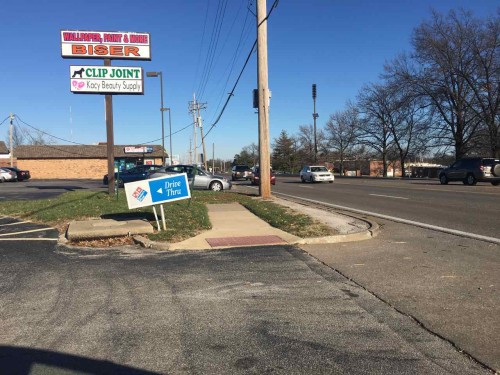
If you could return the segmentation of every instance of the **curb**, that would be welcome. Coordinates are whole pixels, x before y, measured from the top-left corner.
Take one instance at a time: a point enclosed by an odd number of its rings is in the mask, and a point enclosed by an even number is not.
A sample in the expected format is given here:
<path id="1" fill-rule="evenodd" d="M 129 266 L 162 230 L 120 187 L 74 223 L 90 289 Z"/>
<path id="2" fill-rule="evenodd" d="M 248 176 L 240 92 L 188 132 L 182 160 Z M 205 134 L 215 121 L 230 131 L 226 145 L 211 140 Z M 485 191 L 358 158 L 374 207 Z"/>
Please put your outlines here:
<path id="1" fill-rule="evenodd" d="M 293 243 L 298 245 L 311 244 L 325 244 L 340 243 L 361 241 L 371 239 L 377 236 L 380 230 L 380 228 L 378 224 L 365 219 L 361 219 L 356 216 L 356 219 L 366 222 L 370 225 L 370 229 L 360 232 L 348 234 L 343 234 L 323 237 L 309 238 L 301 239 Z"/>
<path id="2" fill-rule="evenodd" d="M 328 236 L 323 237 L 303 238 L 299 240 L 287 243 L 291 245 L 302 245 L 325 244 L 341 243 L 361 241 L 372 239 L 378 235 L 380 228 L 378 224 L 367 219 L 349 215 L 344 216 L 350 216 L 369 224 L 369 229 L 360 232 Z M 144 248 L 163 251 L 170 250 L 171 244 L 169 243 L 152 241 L 143 236 L 135 235 L 133 238 L 134 242 Z M 214 247 L 213 250 L 217 250 L 231 248 L 230 246 L 225 246 L 221 247 Z M 268 246 L 277 246 L 272 244 L 267 245 Z"/>

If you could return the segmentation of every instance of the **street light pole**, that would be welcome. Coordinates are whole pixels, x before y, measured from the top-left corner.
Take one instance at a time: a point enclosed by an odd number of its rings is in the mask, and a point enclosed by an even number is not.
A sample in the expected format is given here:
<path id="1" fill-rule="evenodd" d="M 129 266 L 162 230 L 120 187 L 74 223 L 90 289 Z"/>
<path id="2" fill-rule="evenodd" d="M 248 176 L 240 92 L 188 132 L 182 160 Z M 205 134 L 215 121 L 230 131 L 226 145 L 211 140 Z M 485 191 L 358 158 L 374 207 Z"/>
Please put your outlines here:
<path id="1" fill-rule="evenodd" d="M 165 138 L 164 131 L 164 110 L 167 110 L 164 108 L 163 99 L 163 87 L 162 72 L 148 72 L 146 73 L 147 77 L 160 77 L 160 83 L 161 101 L 161 105 L 160 109 L 161 113 L 162 133 L 162 165 L 165 166 L 165 149 L 164 142 Z"/>
<path id="2" fill-rule="evenodd" d="M 171 116 L 171 108 L 165 108 L 168 110 L 169 114 L 169 143 L 170 161 L 171 166 L 173 163 L 173 156 L 172 139 L 172 135 Z"/>

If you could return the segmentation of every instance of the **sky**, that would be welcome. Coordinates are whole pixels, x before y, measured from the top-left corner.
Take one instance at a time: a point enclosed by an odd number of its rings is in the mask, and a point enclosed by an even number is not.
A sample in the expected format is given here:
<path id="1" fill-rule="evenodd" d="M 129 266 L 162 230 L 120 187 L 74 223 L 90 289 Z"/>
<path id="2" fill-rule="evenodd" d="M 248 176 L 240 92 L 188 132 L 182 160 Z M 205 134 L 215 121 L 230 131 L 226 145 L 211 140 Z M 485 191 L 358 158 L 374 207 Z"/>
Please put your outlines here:
<path id="1" fill-rule="evenodd" d="M 252 105 L 252 90 L 257 87 L 256 53 L 251 54 L 250 59 L 218 123 L 212 127 L 239 75 L 256 38 L 255 0 L 105 0 L 80 2 L 24 0 L 2 2 L 2 20 L 0 24 L 3 52 L 0 61 L 0 139 L 8 143 L 9 113 L 15 114 L 14 124 L 27 129 L 39 129 L 45 133 L 44 138 L 54 144 L 95 144 L 106 141 L 106 130 L 104 96 L 97 94 L 75 94 L 70 92 L 70 65 L 104 65 L 101 59 L 65 59 L 61 57 L 60 30 L 73 30 L 144 32 L 151 34 L 151 61 L 113 60 L 111 65 L 141 67 L 145 71 L 163 72 L 164 107 L 170 108 L 171 120 L 164 111 L 165 147 L 169 153 L 169 134 L 172 130 L 172 153 L 188 163 L 190 146 L 193 142 L 193 119 L 188 107 L 194 96 L 207 108 L 201 111 L 208 157 L 230 160 L 246 146 L 258 142 L 258 117 Z M 423 21 L 430 19 L 432 9 L 445 14 L 451 9 L 471 10 L 476 17 L 486 17 L 495 14 L 500 5 L 496 0 L 281 0 L 268 19 L 268 45 L 269 87 L 272 93 L 270 105 L 270 137 L 271 145 L 283 129 L 290 135 L 298 134 L 299 126 L 312 124 L 313 103 L 311 89 L 313 83 L 317 85 L 316 111 L 319 115 L 316 127 L 323 128 L 330 115 L 345 108 L 346 102 L 355 98 L 365 84 L 378 81 L 384 64 L 403 52 L 410 52 L 412 31 Z M 160 79 L 144 78 L 144 95 L 114 95 L 113 102 L 114 143 L 118 145 L 161 144 Z M 197 138 L 197 153 L 201 152 L 199 132 Z M 267 0 L 268 11 L 275 0 Z"/>

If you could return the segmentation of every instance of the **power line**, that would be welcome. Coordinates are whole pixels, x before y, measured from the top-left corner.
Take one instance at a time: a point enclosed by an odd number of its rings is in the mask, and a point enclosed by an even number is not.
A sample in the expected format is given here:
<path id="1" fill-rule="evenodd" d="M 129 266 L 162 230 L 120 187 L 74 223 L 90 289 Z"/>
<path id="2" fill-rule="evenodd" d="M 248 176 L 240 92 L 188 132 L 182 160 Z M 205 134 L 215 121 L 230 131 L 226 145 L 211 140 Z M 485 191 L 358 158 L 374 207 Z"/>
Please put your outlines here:
<path id="1" fill-rule="evenodd" d="M 246 67 L 255 48 L 257 44 L 257 39 L 256 39 L 249 53 L 241 71 L 231 91 L 228 95 L 228 97 L 220 113 L 216 120 L 211 126 L 207 133 L 204 135 L 203 140 L 205 139 L 219 121 L 227 106 L 231 98 L 234 94 L 235 89 Z M 279 0 L 275 0 L 270 9 L 266 17 L 259 23 L 257 27 L 260 27 L 264 22 L 268 20 L 273 11 L 277 6 Z"/>
<path id="2" fill-rule="evenodd" d="M 56 139 L 69 143 L 75 144 L 78 145 L 84 145 L 84 144 L 64 139 L 50 134 L 46 132 L 36 128 L 33 126 L 25 122 L 16 114 L 16 119 L 18 119 L 25 125 L 43 134 L 53 138 Z"/>
<path id="3" fill-rule="evenodd" d="M 0 124 L 0 126 L 7 120 L 11 117 L 9 116 L 7 116 Z"/>
<path id="4" fill-rule="evenodd" d="M 207 55 L 207 59 L 205 63 L 204 74 L 198 91 L 200 99 L 202 98 L 207 84 L 212 70 L 215 56 L 225 15 L 227 4 L 227 0 L 219 0 L 219 6 L 217 12 L 215 21 L 208 53 Z"/>

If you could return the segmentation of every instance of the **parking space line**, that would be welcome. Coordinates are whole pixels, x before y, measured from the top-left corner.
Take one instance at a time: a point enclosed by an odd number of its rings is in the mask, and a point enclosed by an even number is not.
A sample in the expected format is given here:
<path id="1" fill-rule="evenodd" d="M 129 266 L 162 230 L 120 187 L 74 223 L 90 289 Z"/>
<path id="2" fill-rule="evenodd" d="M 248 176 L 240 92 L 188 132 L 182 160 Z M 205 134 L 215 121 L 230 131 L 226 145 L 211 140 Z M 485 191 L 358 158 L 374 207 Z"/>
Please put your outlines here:
<path id="1" fill-rule="evenodd" d="M 10 236 L 20 234 L 30 233 L 44 231 L 51 230 L 54 228 L 50 228 L 48 227 L 46 228 L 42 228 L 30 230 L 18 232 L 9 233 L 5 234 L 0 234 L 0 237 Z"/>
<path id="2" fill-rule="evenodd" d="M 6 226 L 19 225 L 17 224 L 31 223 L 31 221 L 19 221 L 21 222 L 17 222 L 5 224 L 0 224 L 0 227 Z"/>
<path id="3" fill-rule="evenodd" d="M 58 238 L 0 238 L 0 241 L 58 241 Z"/>

